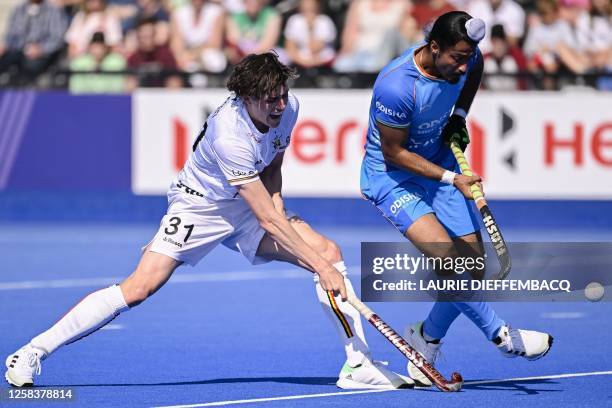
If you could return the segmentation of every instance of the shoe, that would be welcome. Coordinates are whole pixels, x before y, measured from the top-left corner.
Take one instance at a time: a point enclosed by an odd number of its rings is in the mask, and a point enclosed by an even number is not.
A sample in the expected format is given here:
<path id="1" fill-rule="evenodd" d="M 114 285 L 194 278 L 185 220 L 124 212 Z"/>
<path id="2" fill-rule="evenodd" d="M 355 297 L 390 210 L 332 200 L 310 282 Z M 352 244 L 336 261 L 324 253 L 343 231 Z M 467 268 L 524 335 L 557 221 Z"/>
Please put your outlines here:
<path id="1" fill-rule="evenodd" d="M 499 351 L 505 356 L 511 358 L 521 356 L 529 360 L 536 360 L 546 355 L 552 346 L 553 338 L 550 334 L 546 333 L 518 329 L 514 329 L 509 326 L 502 326 L 498 332 L 498 336 L 493 341 L 496 345 Z"/>
<path id="2" fill-rule="evenodd" d="M 411 388 L 415 385 L 409 378 L 395 373 L 386 367 L 387 363 L 379 361 L 372 361 L 365 359 L 363 363 L 351 368 L 347 361 L 342 368 L 336 386 L 342 389 L 388 389 Z"/>
<path id="3" fill-rule="evenodd" d="M 7 370 L 5 374 L 6 381 L 11 385 L 17 387 L 32 387 L 34 382 L 33 379 L 34 375 L 40 375 L 41 371 L 41 365 L 40 361 L 42 353 L 29 344 L 28 344 L 7 357 L 6 362 Z"/>
<path id="4" fill-rule="evenodd" d="M 441 343 L 431 343 L 426 341 L 423 337 L 422 333 L 423 321 L 414 324 L 406 329 L 404 334 L 404 338 L 410 345 L 413 348 L 424 357 L 427 362 L 434 366 L 436 360 L 440 353 Z M 432 386 L 431 382 L 410 360 L 407 365 L 408 376 L 414 381 L 416 386 Z"/>

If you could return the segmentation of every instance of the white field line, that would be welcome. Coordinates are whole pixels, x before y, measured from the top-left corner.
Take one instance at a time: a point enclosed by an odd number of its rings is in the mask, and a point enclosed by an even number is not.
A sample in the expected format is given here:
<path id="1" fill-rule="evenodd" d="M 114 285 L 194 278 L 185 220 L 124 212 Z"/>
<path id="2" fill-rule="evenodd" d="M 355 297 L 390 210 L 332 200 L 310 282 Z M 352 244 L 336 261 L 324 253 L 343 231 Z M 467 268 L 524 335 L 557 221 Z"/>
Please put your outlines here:
<path id="1" fill-rule="evenodd" d="M 178 273 L 171 277 L 169 283 L 223 282 L 238 281 L 263 280 L 290 279 L 311 279 L 311 273 L 296 267 L 290 269 L 274 270 L 246 271 L 210 272 L 196 273 Z M 127 275 L 124 277 L 106 277 L 74 279 L 40 280 L 30 281 L 0 282 L 0 291 L 56 288 L 94 287 L 115 284 L 124 280 Z M 359 266 L 352 266 L 348 269 L 351 269 L 357 274 L 359 270 Z"/>
<path id="2" fill-rule="evenodd" d="M 582 318 L 586 316 L 586 314 L 581 312 L 550 312 L 548 313 L 543 313 L 542 312 L 541 317 L 551 319 L 578 319 Z"/>
<path id="3" fill-rule="evenodd" d="M 325 397 L 349 395 L 395 391 L 404 391 L 402 390 L 364 390 L 362 391 L 336 392 L 329 393 L 309 394 L 263 398 L 236 400 L 221 401 L 204 403 L 200 403 L 184 405 L 160 406 L 153 408 L 189 408 L 234 405 L 261 402 L 269 402 L 290 400 Z M 583 377 L 591 376 L 612 375 L 612 371 L 598 371 L 596 372 L 572 373 L 542 376 L 524 377 L 494 380 L 474 381 L 466 381 L 464 385 L 475 385 L 494 384 L 508 382 L 516 382 L 538 380 Z"/>
<path id="4" fill-rule="evenodd" d="M 218 406 L 242 404 L 248 403 L 263 402 L 280 401 L 301 399 L 325 397 L 336 396 L 361 394 L 386 392 L 391 391 L 398 391 L 396 390 L 365 390 L 357 391 L 337 392 L 314 394 L 310 394 L 287 396 L 279 397 L 263 398 L 240 400 L 221 401 L 215 402 L 184 405 L 154 407 L 157 408 L 182 408 L 203 407 Z"/>

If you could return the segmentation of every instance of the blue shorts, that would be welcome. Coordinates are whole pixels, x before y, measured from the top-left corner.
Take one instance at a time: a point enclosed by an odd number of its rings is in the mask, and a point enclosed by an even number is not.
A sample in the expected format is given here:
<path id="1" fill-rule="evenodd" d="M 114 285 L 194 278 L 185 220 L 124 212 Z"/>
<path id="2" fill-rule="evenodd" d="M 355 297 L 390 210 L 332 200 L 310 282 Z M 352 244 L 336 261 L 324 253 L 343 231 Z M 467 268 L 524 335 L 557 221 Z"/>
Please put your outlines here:
<path id="1" fill-rule="evenodd" d="M 461 192 L 453 186 L 409 173 L 403 170 L 385 171 L 371 171 L 366 166 L 362 166 L 361 175 L 361 190 L 363 195 L 381 211 L 382 215 L 386 218 L 404 235 L 410 226 L 419 218 L 428 213 L 433 213 L 451 237 L 464 236 L 478 231 L 480 227 L 471 202 L 465 198 Z M 434 162 L 442 167 L 460 173 L 459 167 L 450 149 L 446 149 L 447 153 L 442 154 L 442 159 Z"/>

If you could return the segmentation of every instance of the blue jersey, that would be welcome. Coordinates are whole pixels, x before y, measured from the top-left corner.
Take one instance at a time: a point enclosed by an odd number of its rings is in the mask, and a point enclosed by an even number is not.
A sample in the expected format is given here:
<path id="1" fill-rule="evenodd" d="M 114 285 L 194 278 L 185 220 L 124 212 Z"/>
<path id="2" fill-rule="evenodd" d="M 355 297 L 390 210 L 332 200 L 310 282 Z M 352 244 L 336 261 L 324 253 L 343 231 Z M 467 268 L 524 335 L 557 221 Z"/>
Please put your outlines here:
<path id="1" fill-rule="evenodd" d="M 433 162 L 438 162 L 441 158 L 444 144 L 441 138 L 441 132 L 446 124 L 466 80 L 467 75 L 462 75 L 456 84 L 430 76 L 417 66 L 414 59 L 414 52 L 425 44 L 418 44 L 391 62 L 380 72 L 375 83 L 369 113 L 369 122 L 363 167 L 370 172 L 383 171 L 400 171 L 410 175 L 407 170 L 401 170 L 384 161 L 377 123 L 395 128 L 406 129 L 408 137 L 403 147 Z M 468 62 L 468 73 L 472 68 L 481 52 L 477 49 Z"/>

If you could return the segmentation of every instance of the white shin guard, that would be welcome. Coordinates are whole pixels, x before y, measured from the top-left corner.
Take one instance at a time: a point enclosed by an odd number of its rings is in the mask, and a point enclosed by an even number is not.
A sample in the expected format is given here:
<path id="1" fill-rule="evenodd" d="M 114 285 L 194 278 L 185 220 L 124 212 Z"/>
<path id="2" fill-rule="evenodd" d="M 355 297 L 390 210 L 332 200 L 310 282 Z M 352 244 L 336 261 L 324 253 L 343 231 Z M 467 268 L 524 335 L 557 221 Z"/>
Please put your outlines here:
<path id="1" fill-rule="evenodd" d="M 347 302 L 342 302 L 339 297 L 335 298 L 331 297 L 321 286 L 319 282 L 319 277 L 315 273 L 314 278 L 317 296 L 326 314 L 329 318 L 336 329 L 343 342 L 347 357 L 347 361 L 350 366 L 354 367 L 362 363 L 366 358 L 370 360 L 370 354 L 363 330 L 360 313 Z M 354 290 L 350 280 L 346 277 L 347 271 L 344 262 L 339 262 L 333 265 L 337 270 L 345 276 L 345 284 L 347 292 L 354 294 Z"/>
<path id="2" fill-rule="evenodd" d="M 62 346 L 76 341 L 86 336 L 99 329 L 111 321 L 122 312 L 129 309 L 126 303 L 119 285 L 113 285 L 113 286 L 93 292 L 87 296 L 75 306 L 55 324 L 49 329 L 31 340 L 30 344 L 34 347 L 44 352 L 46 357 L 58 348 Z"/>

